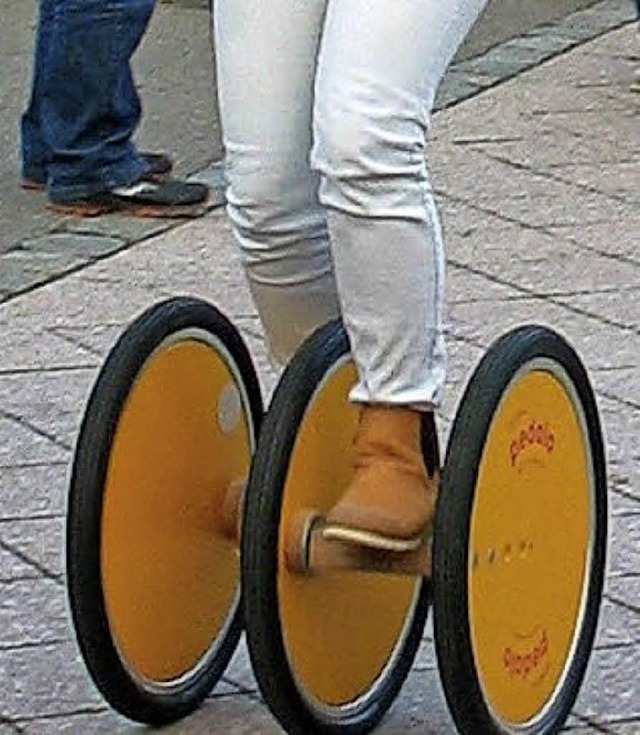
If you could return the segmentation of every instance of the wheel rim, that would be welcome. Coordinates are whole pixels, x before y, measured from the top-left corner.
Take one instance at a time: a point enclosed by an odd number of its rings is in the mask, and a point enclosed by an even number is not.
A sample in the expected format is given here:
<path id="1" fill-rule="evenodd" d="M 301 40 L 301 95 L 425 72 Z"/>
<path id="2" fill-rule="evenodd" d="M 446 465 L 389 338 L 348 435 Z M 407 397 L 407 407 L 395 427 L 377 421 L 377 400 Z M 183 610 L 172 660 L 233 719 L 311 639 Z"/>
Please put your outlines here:
<path id="1" fill-rule="evenodd" d="M 509 731 L 533 728 L 551 709 L 565 683 L 583 623 L 595 532 L 595 480 L 584 411 L 572 382 L 563 367 L 548 359 L 535 359 L 520 369 L 510 382 L 493 417 L 479 469 L 470 530 L 468 586 L 472 647 L 480 684 L 491 715 Z"/>
<path id="2" fill-rule="evenodd" d="M 105 486 L 101 528 L 101 569 L 104 595 L 110 630 L 120 657 L 129 674 L 146 690 L 165 692 L 184 687 L 205 668 L 217 652 L 237 612 L 239 597 L 239 561 L 236 542 L 230 537 L 224 523 L 224 499 L 229 483 L 247 475 L 254 441 L 247 395 L 229 352 L 215 336 L 202 329 L 185 329 L 164 340 L 145 362 L 129 394 L 115 432 Z"/>
<path id="3" fill-rule="evenodd" d="M 285 563 L 286 530 L 301 511 L 313 510 L 324 514 L 336 503 L 351 477 L 351 447 L 358 420 L 358 409 L 348 402 L 348 394 L 356 379 L 356 372 L 352 362 L 346 356 L 334 365 L 317 389 L 301 424 L 292 455 L 283 499 L 279 548 L 278 595 L 285 650 L 296 686 L 301 695 L 318 714 L 330 720 L 354 715 L 375 697 L 397 659 L 408 634 L 421 587 L 421 580 L 416 578 L 395 578 L 377 574 L 334 572 L 305 578 L 289 572 Z"/>

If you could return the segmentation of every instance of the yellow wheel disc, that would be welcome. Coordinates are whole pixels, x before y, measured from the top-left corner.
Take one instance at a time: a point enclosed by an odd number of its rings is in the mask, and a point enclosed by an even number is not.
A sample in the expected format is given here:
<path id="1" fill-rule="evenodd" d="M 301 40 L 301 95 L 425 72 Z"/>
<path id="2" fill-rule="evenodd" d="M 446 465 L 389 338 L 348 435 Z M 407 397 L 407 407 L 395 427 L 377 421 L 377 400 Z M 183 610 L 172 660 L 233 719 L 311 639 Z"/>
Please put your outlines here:
<path id="1" fill-rule="evenodd" d="M 570 380 L 558 364 L 540 359 L 523 368 L 513 379 L 494 416 L 481 461 L 472 514 L 468 573 L 471 637 L 479 681 L 490 712 L 500 722 L 510 728 L 527 726 L 544 716 L 564 682 L 583 620 L 594 524 L 593 478 L 584 417 Z"/>
<path id="2" fill-rule="evenodd" d="M 146 362 L 131 391 L 118 424 L 111 453 L 104 496 L 101 547 L 102 581 L 110 629 L 120 656 L 132 676 L 148 687 L 167 687 L 185 680 L 215 655 L 217 640 L 222 637 L 236 610 L 239 596 L 239 560 L 236 542 L 225 531 L 222 512 L 228 484 L 248 474 L 253 439 L 246 415 L 246 402 L 239 388 L 240 382 L 223 358 L 226 350 L 205 330 L 191 329 L 163 341 Z"/>
<path id="3" fill-rule="evenodd" d="M 285 488 L 282 511 L 279 548 L 278 593 L 282 629 L 287 656 L 299 691 L 315 709 L 342 707 L 374 693 L 376 683 L 393 663 L 395 654 L 404 640 L 420 590 L 421 580 L 366 573 L 334 572 L 303 576 L 288 572 L 284 556 L 287 527 L 292 527 L 299 512 L 312 509 L 324 515 L 338 500 L 350 481 L 352 460 L 351 446 L 357 423 L 358 411 L 348 400 L 348 394 L 356 379 L 356 372 L 352 363 L 344 358 L 320 385 L 305 415 L 296 440 Z"/>

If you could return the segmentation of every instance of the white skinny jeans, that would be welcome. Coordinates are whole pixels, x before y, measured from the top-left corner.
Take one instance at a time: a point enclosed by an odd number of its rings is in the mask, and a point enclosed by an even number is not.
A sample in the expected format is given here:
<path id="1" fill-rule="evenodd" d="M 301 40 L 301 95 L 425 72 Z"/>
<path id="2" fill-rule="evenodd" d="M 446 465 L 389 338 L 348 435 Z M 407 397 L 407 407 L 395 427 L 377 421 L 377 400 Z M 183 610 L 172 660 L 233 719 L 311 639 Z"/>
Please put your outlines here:
<path id="1" fill-rule="evenodd" d="M 337 315 L 343 318 L 360 378 L 350 397 L 355 401 L 432 408 L 440 403 L 445 376 L 443 320 L 444 257 L 441 230 L 425 160 L 426 139 L 436 91 L 450 61 L 486 4 L 484 0 L 216 0 L 215 20 L 219 93 L 229 177 L 228 212 L 241 250 L 250 288 L 275 358 L 285 363 L 308 334 Z"/>

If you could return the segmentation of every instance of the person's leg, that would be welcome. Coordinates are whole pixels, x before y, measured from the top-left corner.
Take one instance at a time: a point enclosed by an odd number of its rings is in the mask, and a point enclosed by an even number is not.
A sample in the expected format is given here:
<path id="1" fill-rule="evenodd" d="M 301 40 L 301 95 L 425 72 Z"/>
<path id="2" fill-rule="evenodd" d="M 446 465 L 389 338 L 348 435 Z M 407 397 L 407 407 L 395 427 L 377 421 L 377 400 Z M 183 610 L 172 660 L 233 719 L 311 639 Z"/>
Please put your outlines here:
<path id="1" fill-rule="evenodd" d="M 22 186 L 27 189 L 43 190 L 47 182 L 51 152 L 44 139 L 42 132 L 42 110 L 43 86 L 48 66 L 47 56 L 53 31 L 56 0 L 40 0 L 38 14 L 31 93 L 28 106 L 21 118 Z M 112 103 L 113 117 L 133 132 L 138 126 L 141 115 L 141 106 L 139 96 L 132 77 L 130 64 L 127 64 L 119 84 L 114 85 Z M 169 174 L 172 168 L 172 162 L 167 155 L 142 152 L 140 155 L 151 173 L 161 179 Z"/>
<path id="2" fill-rule="evenodd" d="M 361 380 L 352 392 L 352 399 L 365 404 L 357 444 L 357 471 L 352 486 L 329 516 L 333 537 L 359 542 L 408 548 L 419 543 L 433 516 L 434 497 L 425 494 L 425 473 L 420 454 L 420 411 L 432 410 L 440 403 L 445 377 L 443 326 L 444 253 L 440 225 L 426 166 L 425 143 L 437 88 L 453 56 L 485 5 L 486 0 L 396 0 L 391 11 L 385 3 L 356 0 L 347 3 L 329 0 L 317 82 L 313 164 L 322 176 L 320 198 L 327 209 L 333 256 L 343 315 Z"/>
<path id="3" fill-rule="evenodd" d="M 310 173 L 309 156 L 311 141 L 313 84 L 326 0 L 317 0 L 301 3 L 279 0 L 264 3 L 251 0 L 216 0 L 215 20 L 218 84 L 228 176 L 228 212 L 242 255 L 251 291 L 263 323 L 272 355 L 280 362 L 286 362 L 307 335 L 339 313 L 325 217 L 317 198 L 318 178 Z"/>
<path id="4" fill-rule="evenodd" d="M 155 0 L 55 0 L 55 15 L 44 77 L 41 119 L 43 135 L 52 155 L 49 173 L 49 196 L 53 202 L 80 199 L 131 183 L 146 171 L 146 165 L 136 151 L 131 138 L 138 121 L 136 114 L 115 103 L 128 77 L 130 59 L 143 36 L 154 7 Z"/>
<path id="5" fill-rule="evenodd" d="M 22 175 L 23 179 L 37 183 L 46 181 L 49 158 L 49 151 L 43 138 L 40 124 L 43 82 L 53 25 L 55 0 L 40 0 L 39 4 L 30 99 L 27 108 L 21 118 L 21 137 Z"/>
<path id="6" fill-rule="evenodd" d="M 51 153 L 47 189 L 51 208 L 61 213 L 83 216 L 93 216 L 112 211 L 121 211 L 140 216 L 196 216 L 203 213 L 209 190 L 205 185 L 178 181 L 158 182 L 154 169 L 156 162 L 170 169 L 170 162 L 165 157 L 153 162 L 138 152 L 132 141 L 132 135 L 139 119 L 139 104 L 132 85 L 130 61 L 144 34 L 156 0 L 56 0 L 53 27 L 44 77 L 41 107 L 41 126 L 43 137 Z"/>

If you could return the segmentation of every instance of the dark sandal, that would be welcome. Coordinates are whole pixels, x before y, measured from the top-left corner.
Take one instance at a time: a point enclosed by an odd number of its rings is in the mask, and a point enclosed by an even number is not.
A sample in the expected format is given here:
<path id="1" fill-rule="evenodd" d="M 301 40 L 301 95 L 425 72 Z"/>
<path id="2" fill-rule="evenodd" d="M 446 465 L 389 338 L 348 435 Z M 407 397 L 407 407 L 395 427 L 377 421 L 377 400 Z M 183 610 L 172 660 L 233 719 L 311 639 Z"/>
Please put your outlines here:
<path id="1" fill-rule="evenodd" d="M 167 154 L 160 153 L 141 152 L 140 156 L 146 162 L 149 167 L 146 176 L 160 183 L 168 177 L 173 168 L 173 161 Z M 20 183 L 21 188 L 28 191 L 44 191 L 46 187 L 46 181 L 39 179 L 27 177 L 23 177 Z"/>
<path id="2" fill-rule="evenodd" d="M 146 178 L 125 187 L 120 187 L 110 192 L 84 199 L 61 202 L 50 202 L 48 206 L 51 210 L 61 214 L 83 217 L 92 217 L 116 212 L 139 217 L 157 218 L 196 217 L 206 213 L 209 194 L 208 186 L 197 183 L 189 183 L 178 180 L 169 180 L 162 183 Z"/>

